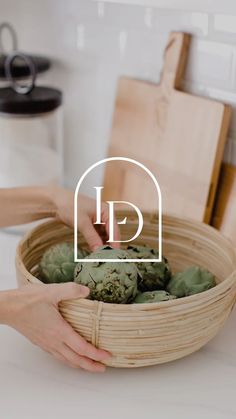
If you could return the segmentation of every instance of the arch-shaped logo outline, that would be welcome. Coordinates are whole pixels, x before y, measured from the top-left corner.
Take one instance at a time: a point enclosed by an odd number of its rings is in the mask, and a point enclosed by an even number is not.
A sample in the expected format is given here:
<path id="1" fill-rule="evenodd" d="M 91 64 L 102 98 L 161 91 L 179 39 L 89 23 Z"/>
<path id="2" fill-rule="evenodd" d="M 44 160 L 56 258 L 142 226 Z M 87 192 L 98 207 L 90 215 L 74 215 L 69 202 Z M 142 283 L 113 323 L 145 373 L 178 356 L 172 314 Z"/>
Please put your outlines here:
<path id="1" fill-rule="evenodd" d="M 150 170 L 143 164 L 133 159 L 125 157 L 110 157 L 101 160 L 95 163 L 88 168 L 81 177 L 78 182 L 75 190 L 74 197 L 74 262 L 83 262 L 89 263 L 98 262 L 131 262 L 135 263 L 144 262 L 162 262 L 162 197 L 160 188 L 158 182 L 156 178 Z M 77 235 L 78 229 L 78 194 L 82 183 L 87 175 L 95 168 L 100 165 L 112 161 L 126 161 L 130 163 L 134 164 L 142 168 L 150 176 L 154 183 L 157 190 L 158 200 L 158 235 L 159 257 L 151 259 L 89 259 L 79 259 L 77 253 L 78 239 Z"/>

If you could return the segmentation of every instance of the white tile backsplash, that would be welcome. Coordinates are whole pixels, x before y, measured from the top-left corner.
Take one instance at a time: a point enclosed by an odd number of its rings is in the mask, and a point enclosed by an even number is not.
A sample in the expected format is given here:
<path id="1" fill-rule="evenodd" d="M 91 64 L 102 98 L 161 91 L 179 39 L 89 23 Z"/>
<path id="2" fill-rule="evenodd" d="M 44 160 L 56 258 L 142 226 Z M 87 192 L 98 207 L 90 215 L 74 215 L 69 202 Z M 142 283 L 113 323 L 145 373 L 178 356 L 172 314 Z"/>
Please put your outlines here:
<path id="1" fill-rule="evenodd" d="M 85 48 L 85 26 L 82 24 L 78 24 L 77 27 L 77 46 L 78 50 L 83 51 Z"/>
<path id="2" fill-rule="evenodd" d="M 143 31 L 131 30 L 128 33 L 126 52 L 124 59 L 122 61 L 119 73 L 124 75 L 147 80 L 154 82 L 158 82 L 160 78 L 160 74 L 163 60 L 163 51 L 167 41 L 167 37 L 160 33 L 144 29 Z"/>
<path id="3" fill-rule="evenodd" d="M 194 39 L 191 46 L 186 75 L 186 79 L 194 83 L 198 83 L 206 85 L 206 86 L 219 87 L 230 90 L 232 86 L 232 68 L 235 50 L 234 46 L 216 42 L 212 42 Z"/>
<path id="4" fill-rule="evenodd" d="M 214 17 L 214 28 L 216 31 L 227 32 L 231 34 L 236 34 L 236 15 L 232 15 L 216 14 Z"/>
<path id="5" fill-rule="evenodd" d="M 127 30 L 132 29 L 138 28 L 142 30 L 144 29 L 144 26 L 150 27 L 150 22 L 148 26 L 147 22 L 153 21 L 153 14 L 155 13 L 155 9 L 151 9 L 147 10 L 147 8 L 140 6 L 127 5 L 123 6 L 119 4 L 115 3 L 113 4 L 105 4 L 104 20 L 104 24 L 110 26 L 117 27 L 115 26 L 126 28 Z"/>
<path id="6" fill-rule="evenodd" d="M 190 18 L 191 25 L 199 31 L 202 35 L 207 36 L 209 23 L 208 24 L 209 19 L 207 14 L 205 13 L 199 13 L 196 12 L 191 14 L 191 20 Z M 191 28 L 190 29 L 191 31 Z"/>
<path id="7" fill-rule="evenodd" d="M 145 10 L 144 16 L 144 20 L 145 24 L 148 28 L 152 28 L 153 24 L 153 8 L 147 7 Z"/>
<path id="8" fill-rule="evenodd" d="M 117 80 L 122 75 L 144 79 L 155 82 L 159 82 L 163 59 L 163 53 L 169 32 L 173 30 L 188 31 L 193 36 L 183 88 L 191 93 L 214 98 L 231 104 L 233 108 L 233 116 L 229 138 L 225 153 L 225 160 L 236 165 L 236 26 L 236 13 L 227 14 L 217 9 L 208 13 L 204 7 L 192 8 L 187 0 L 181 10 L 171 10 L 163 5 L 161 9 L 155 7 L 145 6 L 125 5 L 100 1 L 82 0 L 43 0 L 36 2 L 29 0 L 0 0 L 1 20 L 11 22 L 17 30 L 21 49 L 51 56 L 54 64 L 52 70 L 40 79 L 40 83 L 58 86 L 64 91 L 65 113 L 65 183 L 73 187 L 82 173 L 89 165 L 106 156 L 110 132 Z M 101 171 L 99 180 L 103 179 Z"/>
<path id="9" fill-rule="evenodd" d="M 189 32 L 199 36 L 206 36 L 208 33 L 208 15 L 204 13 L 198 13 L 194 12 L 192 13 L 168 11 L 165 12 L 161 10 L 155 10 L 155 29 L 161 32 L 169 32 L 174 30 L 177 31 L 179 30 Z"/>
<path id="10" fill-rule="evenodd" d="M 105 13 L 105 5 L 103 1 L 98 1 L 97 7 L 98 17 L 102 19 L 104 17 Z"/>

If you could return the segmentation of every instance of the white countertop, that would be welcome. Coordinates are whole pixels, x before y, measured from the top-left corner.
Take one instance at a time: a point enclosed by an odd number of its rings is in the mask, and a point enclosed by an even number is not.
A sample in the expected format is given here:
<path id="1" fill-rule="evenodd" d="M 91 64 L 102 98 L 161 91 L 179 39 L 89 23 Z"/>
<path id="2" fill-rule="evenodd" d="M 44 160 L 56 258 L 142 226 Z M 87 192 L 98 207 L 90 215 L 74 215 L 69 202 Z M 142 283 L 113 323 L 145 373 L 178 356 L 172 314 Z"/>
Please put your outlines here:
<path id="1" fill-rule="evenodd" d="M 151 419 L 155 418 L 166 419 L 236 419 L 236 309 L 219 335 L 200 351 L 181 360 L 159 366 L 131 370 L 119 369 L 109 369 L 103 374 L 96 375 L 64 366 L 26 340 L 16 332 L 5 326 L 0 326 L 0 419 L 63 419 L 67 418 L 92 419 Z M 16 287 L 14 268 L 14 256 L 16 244 L 20 237 L 0 232 L 0 289 L 4 289 Z"/>

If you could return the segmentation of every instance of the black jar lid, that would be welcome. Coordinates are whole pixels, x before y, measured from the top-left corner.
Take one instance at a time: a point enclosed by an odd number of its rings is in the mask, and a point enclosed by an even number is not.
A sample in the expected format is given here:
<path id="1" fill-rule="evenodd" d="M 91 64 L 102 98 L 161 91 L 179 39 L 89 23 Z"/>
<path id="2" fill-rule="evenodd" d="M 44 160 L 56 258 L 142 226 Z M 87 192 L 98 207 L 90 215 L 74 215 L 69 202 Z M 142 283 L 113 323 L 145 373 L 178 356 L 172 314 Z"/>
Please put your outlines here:
<path id="1" fill-rule="evenodd" d="M 19 58 L 17 60 L 17 57 L 12 66 L 12 74 L 14 78 L 21 78 L 28 77 L 30 74 L 29 68 L 24 61 Z M 51 63 L 49 59 L 45 57 L 41 56 L 25 54 L 26 56 L 32 60 L 35 66 L 36 73 L 42 73 L 50 69 Z M 1 79 L 5 79 L 7 78 L 5 68 L 5 63 L 7 56 L 8 55 L 2 54 L 0 56 L 0 77 Z"/>
<path id="2" fill-rule="evenodd" d="M 0 113 L 15 115 L 34 115 L 38 114 L 52 111 L 59 107 L 62 103 L 62 92 L 57 89 L 47 87 L 35 86 L 32 91 L 26 94 L 20 94 L 13 90 L 11 87 L 7 87 L 0 89 Z"/>

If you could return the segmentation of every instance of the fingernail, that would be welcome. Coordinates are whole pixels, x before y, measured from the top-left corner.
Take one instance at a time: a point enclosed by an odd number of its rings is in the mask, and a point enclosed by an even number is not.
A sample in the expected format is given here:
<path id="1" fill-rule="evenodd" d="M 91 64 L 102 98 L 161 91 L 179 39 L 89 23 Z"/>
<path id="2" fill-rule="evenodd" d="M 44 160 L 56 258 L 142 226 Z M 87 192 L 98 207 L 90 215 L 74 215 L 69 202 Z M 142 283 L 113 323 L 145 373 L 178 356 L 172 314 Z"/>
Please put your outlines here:
<path id="1" fill-rule="evenodd" d="M 88 287 L 81 285 L 80 284 L 80 289 L 83 295 L 84 294 L 86 296 L 88 296 L 90 293 L 90 289 Z"/>
<path id="2" fill-rule="evenodd" d="M 103 354 L 104 359 L 108 359 L 112 357 L 112 354 L 106 351 L 104 351 Z"/>

